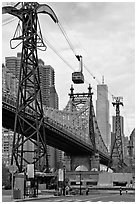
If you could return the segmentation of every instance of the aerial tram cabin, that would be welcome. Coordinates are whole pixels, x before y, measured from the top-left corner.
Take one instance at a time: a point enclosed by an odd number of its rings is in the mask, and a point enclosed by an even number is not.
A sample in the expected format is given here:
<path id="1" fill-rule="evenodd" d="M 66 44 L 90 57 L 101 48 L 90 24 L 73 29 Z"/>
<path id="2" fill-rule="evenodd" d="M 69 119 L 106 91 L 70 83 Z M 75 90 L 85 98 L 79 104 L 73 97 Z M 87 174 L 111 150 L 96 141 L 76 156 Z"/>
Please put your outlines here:
<path id="1" fill-rule="evenodd" d="M 83 68 L 82 60 L 82 56 L 76 55 L 77 58 L 80 63 L 80 72 L 73 72 L 72 75 L 72 80 L 74 84 L 80 84 L 84 83 L 84 76 L 82 72 Z"/>

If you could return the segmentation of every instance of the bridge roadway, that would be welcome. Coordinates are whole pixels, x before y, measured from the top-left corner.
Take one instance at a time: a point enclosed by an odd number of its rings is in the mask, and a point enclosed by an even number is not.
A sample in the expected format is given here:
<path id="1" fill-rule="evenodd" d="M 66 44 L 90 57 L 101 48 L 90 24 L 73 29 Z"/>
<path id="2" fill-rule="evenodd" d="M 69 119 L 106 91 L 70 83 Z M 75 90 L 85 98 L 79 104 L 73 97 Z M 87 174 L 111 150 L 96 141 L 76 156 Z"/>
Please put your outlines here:
<path id="1" fill-rule="evenodd" d="M 80 152 L 80 155 L 93 155 L 93 150 L 92 145 L 87 143 L 69 132 L 67 130 L 56 124 L 52 121 L 45 117 L 45 128 L 46 134 L 47 144 L 51 146 L 59 149 L 65 152 L 69 155 L 79 155 Z M 2 126 L 13 131 L 14 129 L 14 122 L 16 109 L 15 106 L 3 101 L 2 102 Z M 107 165 L 110 158 L 108 155 L 106 155 L 100 151 L 99 150 L 100 159 L 100 163 L 106 165 Z M 26 115 L 26 119 L 32 123 L 33 121 L 31 114 L 27 113 Z M 34 135 L 33 139 L 36 140 L 36 135 Z M 30 135 L 31 133 L 27 134 Z"/>

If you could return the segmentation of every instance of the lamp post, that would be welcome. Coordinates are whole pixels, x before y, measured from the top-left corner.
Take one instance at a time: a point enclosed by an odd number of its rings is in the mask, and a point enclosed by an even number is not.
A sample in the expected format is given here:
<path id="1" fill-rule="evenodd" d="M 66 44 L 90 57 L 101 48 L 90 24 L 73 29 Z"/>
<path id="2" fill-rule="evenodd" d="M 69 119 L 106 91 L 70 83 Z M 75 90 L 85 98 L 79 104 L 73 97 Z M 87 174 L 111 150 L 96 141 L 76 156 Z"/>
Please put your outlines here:
<path id="1" fill-rule="evenodd" d="M 80 195 L 82 195 L 81 188 L 81 171 L 80 174 Z"/>
<path id="2" fill-rule="evenodd" d="M 63 194 L 65 197 L 65 172 L 66 174 L 65 170 L 66 172 L 66 167 L 64 165 L 63 168 Z"/>

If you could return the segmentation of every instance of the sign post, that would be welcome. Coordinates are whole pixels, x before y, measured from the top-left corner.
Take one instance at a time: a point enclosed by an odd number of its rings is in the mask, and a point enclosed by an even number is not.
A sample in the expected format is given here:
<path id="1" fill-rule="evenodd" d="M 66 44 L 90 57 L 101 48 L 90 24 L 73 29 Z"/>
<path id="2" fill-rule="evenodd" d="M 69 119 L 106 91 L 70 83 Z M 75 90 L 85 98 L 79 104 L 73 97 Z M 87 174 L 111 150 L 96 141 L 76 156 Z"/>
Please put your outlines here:
<path id="1" fill-rule="evenodd" d="M 11 194 L 12 198 L 14 198 L 13 194 L 14 190 L 14 174 L 17 170 L 18 169 L 16 165 L 13 165 L 9 166 L 9 171 L 12 175 L 12 186 L 11 184 L 12 190 L 12 196 Z"/>
<path id="2" fill-rule="evenodd" d="M 58 183 L 59 181 L 58 185 L 59 189 L 58 189 L 60 194 L 62 194 L 62 189 L 63 191 L 62 187 L 63 189 L 63 179 L 64 181 L 63 175 L 64 177 L 63 173 L 63 169 L 59 169 L 58 172 Z"/>

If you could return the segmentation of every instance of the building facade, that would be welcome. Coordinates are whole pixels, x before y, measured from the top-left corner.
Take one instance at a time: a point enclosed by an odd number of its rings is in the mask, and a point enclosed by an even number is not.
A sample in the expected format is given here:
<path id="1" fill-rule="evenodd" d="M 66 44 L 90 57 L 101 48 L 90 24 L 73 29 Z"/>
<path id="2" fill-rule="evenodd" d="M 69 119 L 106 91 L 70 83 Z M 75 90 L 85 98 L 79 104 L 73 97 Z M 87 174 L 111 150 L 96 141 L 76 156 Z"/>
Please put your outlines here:
<path id="1" fill-rule="evenodd" d="M 58 109 L 59 103 L 58 95 L 56 91 L 55 84 L 55 72 L 53 68 L 49 65 L 45 65 L 43 61 L 44 60 L 39 59 L 39 64 L 40 80 L 40 84 L 42 93 L 42 97 L 43 105 L 54 108 L 54 109 Z M 63 155 L 62 151 L 59 150 L 53 147 L 49 146 L 47 146 L 49 158 L 49 165 L 52 170 L 54 170 L 58 168 L 60 163 L 62 162 L 62 155 Z"/>
<path id="2" fill-rule="evenodd" d="M 6 57 L 5 60 L 5 66 L 3 63 L 2 68 L 2 88 L 4 92 L 6 92 L 7 95 L 12 95 L 15 101 L 17 97 L 18 85 L 19 79 L 19 75 L 21 59 L 21 53 L 17 53 L 17 57 Z M 34 155 L 33 150 L 34 152 L 34 144 L 30 141 L 26 141 L 26 142 L 24 145 L 24 150 L 26 150 L 25 155 L 25 159 L 26 157 L 28 161 L 31 162 L 33 161 Z M 4 146 L 7 136 L 6 137 L 8 131 L 9 132 L 8 136 L 9 142 L 10 144 L 12 140 L 13 142 L 13 138 L 14 134 L 12 131 L 7 130 L 3 128 L 3 144 Z M 11 159 L 12 149 L 10 148 L 8 152 L 9 156 L 8 158 Z M 6 154 L 7 153 L 3 151 L 3 159 L 7 157 Z M 31 153 L 29 152 L 27 152 L 27 150 L 32 151 Z M 10 164 L 10 160 L 8 163 Z M 24 164 L 25 166 L 25 161 Z"/>
<path id="3" fill-rule="evenodd" d="M 135 171 L 135 128 L 134 128 L 130 135 L 129 140 L 128 148 L 129 162 L 130 166 L 132 166 L 132 169 L 133 167 Z"/>
<path id="4" fill-rule="evenodd" d="M 40 83 L 42 95 L 42 99 L 43 105 L 57 109 L 58 109 L 58 105 L 59 101 L 58 99 L 58 95 L 55 88 L 55 73 L 53 68 L 49 65 L 46 66 L 42 60 L 39 60 Z M 18 83 L 20 66 L 21 60 L 21 53 L 17 53 L 17 57 L 6 57 L 5 60 L 5 66 L 3 63 L 2 68 L 2 86 L 4 92 L 5 90 L 7 94 L 12 94 L 16 99 L 17 93 Z M 51 169 L 56 169 L 57 167 L 59 162 L 61 162 L 62 158 L 62 152 L 52 147 L 48 146 L 49 164 Z M 32 151 L 33 152 L 35 150 L 35 146 L 29 141 L 27 141 L 24 148 L 26 151 L 25 156 L 31 163 L 31 159 L 33 162 L 34 155 L 33 153 L 27 153 L 27 149 Z M 11 151 L 10 147 L 8 151 L 4 150 L 7 143 L 7 131 L 9 130 L 3 129 L 3 146 L 4 144 L 3 153 L 3 157 L 7 158 L 7 154 L 10 154 L 9 158 L 11 158 Z M 11 131 L 8 135 L 9 141 L 13 140 L 13 131 L 11 134 Z"/>
<path id="5" fill-rule="evenodd" d="M 17 57 L 13 56 L 14 57 L 5 57 L 5 66 L 9 69 L 10 73 L 12 73 L 18 80 L 19 78 L 20 67 L 21 59 L 21 53 L 17 53 Z"/>
<path id="6" fill-rule="evenodd" d="M 97 92 L 96 109 L 96 113 L 98 125 L 101 133 L 101 135 L 104 141 L 106 146 L 107 146 L 108 150 L 110 150 L 111 134 L 109 119 L 109 108 L 108 93 L 108 89 L 107 85 L 102 82 L 102 84 L 98 85 L 97 86 Z"/>
<path id="7" fill-rule="evenodd" d="M 4 128 L 2 130 L 2 162 L 8 167 L 10 165 L 11 161 L 12 143 L 13 143 L 13 134 L 15 134 L 11 131 Z"/>

